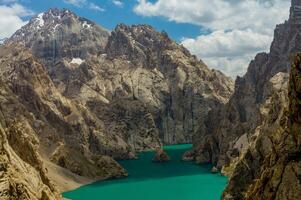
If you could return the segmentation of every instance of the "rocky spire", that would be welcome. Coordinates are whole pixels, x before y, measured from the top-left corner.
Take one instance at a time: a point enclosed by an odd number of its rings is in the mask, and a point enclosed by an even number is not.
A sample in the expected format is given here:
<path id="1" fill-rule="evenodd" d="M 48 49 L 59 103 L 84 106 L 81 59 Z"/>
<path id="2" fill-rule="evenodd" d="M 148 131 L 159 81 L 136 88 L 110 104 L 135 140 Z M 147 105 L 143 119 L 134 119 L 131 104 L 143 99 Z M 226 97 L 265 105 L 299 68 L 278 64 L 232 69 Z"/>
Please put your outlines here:
<path id="1" fill-rule="evenodd" d="M 301 24 L 301 0 L 292 0 L 292 4 L 290 10 L 290 20 L 291 22 Z"/>

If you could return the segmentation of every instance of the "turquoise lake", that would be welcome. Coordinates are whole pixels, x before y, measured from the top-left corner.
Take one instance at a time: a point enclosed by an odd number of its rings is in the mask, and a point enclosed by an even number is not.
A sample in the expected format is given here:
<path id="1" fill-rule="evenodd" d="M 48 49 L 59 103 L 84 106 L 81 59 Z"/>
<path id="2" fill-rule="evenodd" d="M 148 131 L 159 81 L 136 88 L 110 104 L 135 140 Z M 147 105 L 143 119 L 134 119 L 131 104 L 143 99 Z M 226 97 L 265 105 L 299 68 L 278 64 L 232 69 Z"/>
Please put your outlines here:
<path id="1" fill-rule="evenodd" d="M 181 157 L 185 151 L 192 147 L 190 145 L 175 145 L 163 147 L 171 158 L 171 161 L 167 163 L 153 163 L 152 160 L 155 152 L 149 152 L 141 153 L 138 160 L 118 161 L 129 172 L 129 177 L 122 179 L 104 181 L 86 185 L 75 190 L 63 193 L 63 197 L 74 200 L 159 200 L 166 200 L 170 199 L 175 200 L 219 200 L 227 182 L 227 178 L 217 174 L 211 174 L 210 170 L 212 166 L 208 165 L 197 165 L 192 162 L 184 162 L 180 161 Z"/>

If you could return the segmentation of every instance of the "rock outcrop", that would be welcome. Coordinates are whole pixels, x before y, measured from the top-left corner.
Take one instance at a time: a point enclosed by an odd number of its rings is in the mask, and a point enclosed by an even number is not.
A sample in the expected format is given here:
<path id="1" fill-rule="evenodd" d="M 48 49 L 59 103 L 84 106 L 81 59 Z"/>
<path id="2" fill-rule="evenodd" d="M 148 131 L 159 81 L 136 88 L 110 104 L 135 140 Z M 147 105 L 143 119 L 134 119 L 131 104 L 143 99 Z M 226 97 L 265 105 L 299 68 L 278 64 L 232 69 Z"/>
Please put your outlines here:
<path id="1" fill-rule="evenodd" d="M 165 151 L 162 149 L 157 149 L 154 157 L 152 160 L 154 162 L 158 162 L 163 163 L 161 162 L 166 162 L 170 161 L 170 158 L 166 152 L 167 151 Z"/>
<path id="2" fill-rule="evenodd" d="M 257 128 L 257 133 L 254 137 L 254 141 L 250 145 L 240 157 L 236 163 L 232 163 L 233 167 L 233 171 L 228 185 L 223 195 L 223 199 L 240 200 L 242 199 L 255 200 L 265 199 L 270 200 L 295 200 L 300 198 L 301 192 L 301 162 L 300 158 L 301 152 L 301 122 L 300 114 L 301 108 L 300 104 L 301 96 L 301 80 L 301 54 L 297 54 L 292 65 L 289 85 L 288 102 L 286 85 L 279 87 L 281 82 L 278 77 L 274 79 L 274 94 L 267 100 L 266 105 L 262 110 L 265 115 L 265 120 L 262 125 Z"/>
<path id="3" fill-rule="evenodd" d="M 44 168 L 42 160 L 38 153 L 38 140 L 29 127 L 25 127 L 21 124 L 16 122 L 11 124 L 5 131 L 2 125 L 3 116 L 0 115 L 1 120 L 0 127 L 0 199 L 7 200 L 38 200 L 42 199 L 53 200 L 60 199 L 60 194 L 47 175 L 47 170 Z"/>
<path id="4" fill-rule="evenodd" d="M 242 152 L 247 148 L 250 143 L 255 132 L 265 119 L 260 110 L 273 93 L 270 89 L 270 80 L 280 72 L 284 73 L 288 73 L 290 68 L 291 58 L 296 52 L 301 51 L 301 20 L 298 14 L 301 1 L 292 1 L 291 14 L 289 20 L 282 24 L 276 26 L 274 37 L 269 53 L 259 53 L 250 64 L 247 72 L 245 76 L 236 78 L 235 91 L 227 104 L 221 108 L 213 110 L 208 116 L 206 121 L 200 127 L 194 139 L 194 149 L 186 154 L 186 155 L 200 163 L 211 162 L 220 169 L 224 166 L 228 166 L 231 161 L 239 157 Z"/>

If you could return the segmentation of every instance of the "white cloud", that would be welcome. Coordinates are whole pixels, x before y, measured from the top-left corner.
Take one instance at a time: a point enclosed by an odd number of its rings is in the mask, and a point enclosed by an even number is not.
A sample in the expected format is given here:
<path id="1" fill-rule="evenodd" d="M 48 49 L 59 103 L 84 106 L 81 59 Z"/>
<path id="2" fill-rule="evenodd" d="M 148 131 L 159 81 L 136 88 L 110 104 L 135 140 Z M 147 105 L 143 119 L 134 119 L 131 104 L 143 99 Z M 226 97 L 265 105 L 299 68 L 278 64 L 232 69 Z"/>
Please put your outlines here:
<path id="1" fill-rule="evenodd" d="M 155 16 L 159 16 L 164 17 L 171 21 L 179 23 L 187 23 L 194 24 L 212 31 L 212 33 L 208 35 L 195 38 L 188 38 L 183 40 L 182 43 L 195 54 L 208 63 L 209 66 L 220 69 L 229 75 L 234 76 L 243 73 L 251 59 L 257 52 L 268 50 L 272 38 L 275 25 L 282 22 L 288 18 L 288 13 L 290 4 L 290 0 L 212 0 L 158 0 L 152 3 L 146 0 L 138 0 L 138 4 L 135 6 L 134 10 L 137 14 L 150 17 Z"/>
<path id="2" fill-rule="evenodd" d="M 93 10 L 101 12 L 105 11 L 105 9 L 93 3 L 89 3 L 89 7 L 92 11 Z"/>
<path id="3" fill-rule="evenodd" d="M 202 35 L 194 39 L 183 39 L 182 43 L 186 46 L 189 46 L 193 53 L 199 51 L 199 47 L 202 47 L 201 55 L 208 57 L 218 56 L 218 57 L 222 56 L 226 56 L 235 57 L 240 56 L 242 51 L 245 53 L 252 53 L 255 51 L 259 51 L 266 48 L 271 42 L 272 38 L 264 34 L 260 34 L 253 31 L 249 29 L 244 31 L 239 30 L 227 31 L 219 30 L 215 31 L 208 35 Z"/>
<path id="4" fill-rule="evenodd" d="M 247 30 L 239 30 L 227 31 L 219 30 L 215 31 L 208 35 L 202 35 L 194 39 L 192 38 L 187 38 L 182 40 L 182 44 L 206 63 L 210 66 L 216 68 L 233 77 L 233 78 L 237 75 L 243 75 L 246 70 L 249 63 L 254 56 L 257 52 L 268 51 L 269 46 L 272 40 L 271 36 L 254 32 L 249 29 Z"/>
<path id="5" fill-rule="evenodd" d="M 112 0 L 112 3 L 115 5 L 119 7 L 123 7 L 124 5 L 124 3 L 122 1 L 118 0 Z"/>
<path id="6" fill-rule="evenodd" d="M 63 0 L 65 3 L 70 4 L 71 4 L 77 7 L 81 7 L 85 5 L 86 4 L 86 0 Z"/>
<path id="7" fill-rule="evenodd" d="M 65 3 L 73 5 L 77 7 L 82 8 L 84 7 L 98 12 L 102 12 L 106 10 L 105 9 L 94 3 L 90 2 L 86 0 L 63 0 Z"/>
<path id="8" fill-rule="evenodd" d="M 30 16 L 34 14 L 33 12 L 19 4 L 13 4 L 11 5 L 0 5 L 0 38 L 10 37 L 13 33 L 27 23 L 27 21 L 23 20 L 22 17 Z"/>

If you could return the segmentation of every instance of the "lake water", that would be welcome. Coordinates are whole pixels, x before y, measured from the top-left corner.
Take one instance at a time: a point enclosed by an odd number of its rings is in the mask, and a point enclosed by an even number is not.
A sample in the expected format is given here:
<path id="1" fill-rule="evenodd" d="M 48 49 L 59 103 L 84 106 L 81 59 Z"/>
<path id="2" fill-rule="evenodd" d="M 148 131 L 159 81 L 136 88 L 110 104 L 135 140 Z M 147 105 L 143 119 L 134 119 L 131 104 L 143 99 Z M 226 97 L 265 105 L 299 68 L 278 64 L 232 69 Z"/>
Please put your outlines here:
<path id="1" fill-rule="evenodd" d="M 122 161 L 118 162 L 129 172 L 129 177 L 122 179 L 104 181 L 95 183 L 81 187 L 75 190 L 63 193 L 63 197 L 74 200 L 219 200 L 227 182 L 227 178 L 217 174 L 211 174 L 210 170 L 212 166 L 208 165 L 197 165 L 192 162 L 182 162 L 180 161 L 182 154 L 192 146 L 190 145 L 174 145 L 164 147 L 171 159 L 171 161 L 167 163 L 154 163 L 151 161 L 154 155 L 154 152 L 149 152 L 141 153 L 138 160 L 132 160 Z"/>

